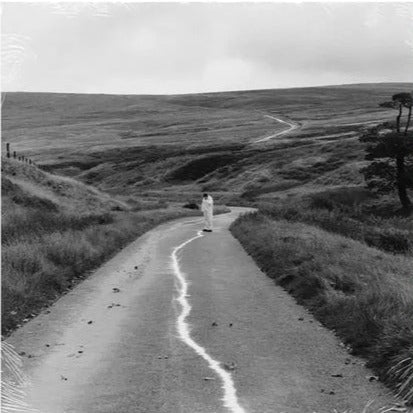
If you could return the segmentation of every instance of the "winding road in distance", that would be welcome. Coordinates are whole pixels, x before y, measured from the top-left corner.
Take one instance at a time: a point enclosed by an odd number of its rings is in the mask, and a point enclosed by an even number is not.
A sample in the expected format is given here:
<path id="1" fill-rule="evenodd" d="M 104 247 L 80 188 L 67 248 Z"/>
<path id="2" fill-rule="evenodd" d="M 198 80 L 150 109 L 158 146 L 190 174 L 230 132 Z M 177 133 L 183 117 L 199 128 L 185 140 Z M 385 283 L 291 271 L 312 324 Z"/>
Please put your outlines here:
<path id="1" fill-rule="evenodd" d="M 272 139 L 283 135 L 291 132 L 299 127 L 299 125 L 291 122 L 280 119 L 270 115 L 265 115 L 263 116 L 274 120 L 280 123 L 284 124 L 288 126 L 288 128 L 276 133 L 266 137 L 257 140 L 253 142 L 258 143 L 266 142 Z"/>
<path id="2" fill-rule="evenodd" d="M 215 232 L 206 234 L 200 232 L 202 219 L 187 218 L 164 224 L 150 231 L 131 244 L 43 313 L 26 324 L 6 340 L 23 356 L 23 371 L 32 383 L 25 388 L 25 400 L 30 408 L 19 409 L 16 402 L 16 411 L 38 411 L 44 413 L 280 413 L 303 413 L 361 412 L 370 400 L 374 400 L 371 411 L 378 412 L 380 407 L 393 402 L 389 392 L 379 383 L 367 380 L 371 373 L 365 368 L 362 360 L 350 356 L 332 333 L 323 327 L 282 289 L 260 271 L 227 228 L 240 214 L 249 211 L 244 208 L 232 208 L 230 213 L 215 217 Z"/>

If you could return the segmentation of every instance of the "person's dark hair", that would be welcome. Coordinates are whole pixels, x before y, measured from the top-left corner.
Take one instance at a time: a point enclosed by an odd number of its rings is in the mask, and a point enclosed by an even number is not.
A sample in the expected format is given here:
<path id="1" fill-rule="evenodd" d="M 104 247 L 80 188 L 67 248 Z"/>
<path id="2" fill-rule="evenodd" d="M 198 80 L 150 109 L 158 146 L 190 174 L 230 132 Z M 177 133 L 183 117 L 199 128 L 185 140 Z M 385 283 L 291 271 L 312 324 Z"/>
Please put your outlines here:
<path id="1" fill-rule="evenodd" d="M 205 192 L 203 195 L 204 198 L 207 198 L 208 196 L 207 192 L 206 194 Z"/>

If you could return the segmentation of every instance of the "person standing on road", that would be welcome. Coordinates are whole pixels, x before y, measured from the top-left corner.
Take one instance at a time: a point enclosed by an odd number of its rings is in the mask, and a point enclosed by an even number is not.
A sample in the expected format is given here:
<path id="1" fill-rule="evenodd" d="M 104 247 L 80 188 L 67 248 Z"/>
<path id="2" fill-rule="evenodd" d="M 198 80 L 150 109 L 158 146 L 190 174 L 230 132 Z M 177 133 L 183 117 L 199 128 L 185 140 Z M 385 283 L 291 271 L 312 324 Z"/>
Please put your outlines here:
<path id="1" fill-rule="evenodd" d="M 204 216 L 204 227 L 203 231 L 206 232 L 212 232 L 213 209 L 213 198 L 209 195 L 206 193 L 204 193 L 201 208 L 202 211 Z"/>

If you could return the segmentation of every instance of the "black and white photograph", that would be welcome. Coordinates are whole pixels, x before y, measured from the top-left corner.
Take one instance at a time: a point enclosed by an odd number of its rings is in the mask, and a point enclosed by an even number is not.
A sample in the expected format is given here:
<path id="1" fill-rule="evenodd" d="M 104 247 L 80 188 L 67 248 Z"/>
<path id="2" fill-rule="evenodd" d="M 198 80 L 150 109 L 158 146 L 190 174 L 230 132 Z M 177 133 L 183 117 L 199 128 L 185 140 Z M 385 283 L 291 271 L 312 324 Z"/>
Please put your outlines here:
<path id="1" fill-rule="evenodd" d="M 413 1 L 153 1 L 8 1 L 1 2 L 1 412 L 11 413 L 413 413 Z"/>

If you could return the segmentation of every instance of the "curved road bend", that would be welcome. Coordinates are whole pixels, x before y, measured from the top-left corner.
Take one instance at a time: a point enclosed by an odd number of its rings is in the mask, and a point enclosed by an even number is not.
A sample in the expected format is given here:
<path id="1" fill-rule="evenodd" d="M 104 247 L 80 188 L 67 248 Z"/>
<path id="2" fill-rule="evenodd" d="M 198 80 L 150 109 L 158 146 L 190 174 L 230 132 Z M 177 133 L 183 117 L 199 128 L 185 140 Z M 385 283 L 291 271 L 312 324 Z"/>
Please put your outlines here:
<path id="1" fill-rule="evenodd" d="M 360 413 L 369 400 L 374 400 L 372 411 L 392 401 L 386 389 L 378 383 L 367 379 L 370 373 L 359 359 L 349 356 L 332 333 L 324 328 L 286 293 L 261 272 L 228 230 L 228 226 L 245 208 L 233 208 L 231 213 L 215 217 L 215 232 L 204 235 L 198 232 L 201 227 L 201 219 L 184 219 L 161 225 L 135 241 L 51 307 L 49 313 L 44 313 L 29 322 L 6 340 L 20 352 L 24 352 L 24 371 L 32 381 L 26 390 L 28 403 L 43 413 L 222 413 L 226 412 L 249 413 L 323 413 L 350 410 Z"/>
<path id="2" fill-rule="evenodd" d="M 275 120 L 280 123 L 284 124 L 288 126 L 288 128 L 276 133 L 266 137 L 256 140 L 255 143 L 259 143 L 268 141 L 272 139 L 283 135 L 291 132 L 299 127 L 299 125 L 291 122 L 280 119 L 270 115 L 263 115 L 266 117 Z"/>

